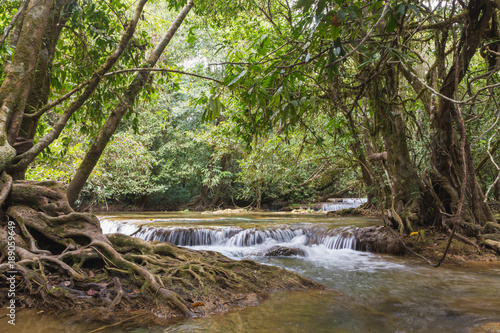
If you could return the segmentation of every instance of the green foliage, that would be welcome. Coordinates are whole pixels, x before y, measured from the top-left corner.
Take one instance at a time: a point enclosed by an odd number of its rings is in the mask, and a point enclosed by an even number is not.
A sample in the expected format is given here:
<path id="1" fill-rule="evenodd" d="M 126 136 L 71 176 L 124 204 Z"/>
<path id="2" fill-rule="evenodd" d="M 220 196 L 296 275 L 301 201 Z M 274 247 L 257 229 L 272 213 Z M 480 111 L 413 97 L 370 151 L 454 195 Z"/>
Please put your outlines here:
<path id="1" fill-rule="evenodd" d="M 107 198 L 120 201 L 137 202 L 158 191 L 159 187 L 152 183 L 152 169 L 156 162 L 153 158 L 151 154 L 141 143 L 136 141 L 131 135 L 123 133 L 114 138 L 107 148 L 104 155 L 88 181 L 86 191 L 99 195 L 100 193 Z"/>
<path id="2" fill-rule="evenodd" d="M 382 96 L 374 95 L 368 83 L 392 63 L 403 63 L 418 74 L 431 69 L 437 56 L 433 44 L 435 31 L 419 31 L 410 36 L 404 34 L 420 25 L 422 19 L 437 23 L 450 9 L 438 7 L 431 18 L 426 8 L 416 3 L 375 1 L 368 3 L 357 1 L 300 0 L 295 2 L 271 1 L 203 1 L 197 2 L 195 14 L 180 29 L 158 67 L 187 71 L 221 80 L 219 84 L 170 73 L 156 73 L 122 124 L 85 188 L 81 202 L 116 200 L 136 204 L 143 200 L 156 203 L 183 204 L 207 189 L 209 198 L 223 197 L 225 201 L 238 200 L 242 202 L 284 200 L 307 200 L 350 187 L 354 192 L 387 193 L 390 185 L 381 167 L 368 167 L 373 177 L 380 177 L 369 187 L 363 188 L 360 169 L 361 154 L 384 151 L 383 120 L 374 110 L 382 103 L 398 105 L 398 114 L 388 113 L 388 118 L 401 114 L 408 143 L 410 159 L 420 176 L 429 170 L 432 121 L 419 96 L 399 72 L 395 76 L 399 96 L 381 102 Z M 58 45 L 53 71 L 51 99 L 60 96 L 85 79 L 103 62 L 116 45 L 124 24 L 123 20 L 133 9 L 133 1 L 122 0 L 110 2 L 88 1 L 73 2 L 69 9 L 70 16 Z M 28 179 L 57 179 L 68 182 L 86 150 L 89 140 L 101 125 L 133 76 L 129 74 L 106 77 L 106 82 L 85 105 L 85 112 L 71 118 L 69 134 L 56 141 L 27 172 Z M 157 27 L 169 25 L 183 1 L 154 1 L 145 15 L 131 45 L 115 69 L 138 67 L 148 49 L 160 38 Z M 485 158 L 490 136 L 495 134 L 498 109 L 492 93 L 485 91 L 477 97 L 482 106 L 462 105 L 475 162 Z M 69 101 L 42 118 L 37 131 L 40 136 L 47 133 Z M 14 1 L 0 4 L 0 26 L 5 25 L 20 3 Z M 484 188 L 497 177 L 496 169 L 490 163 L 478 176 Z M 461 97 L 481 88 L 486 81 L 478 79 L 459 87 Z M 478 55 L 472 60 L 471 73 L 485 73 L 489 65 Z M 1 66 L 8 61 L 13 50 L 12 46 L 5 45 L 0 51 Z M 381 195 L 372 199 L 372 203 L 382 205 L 385 198 Z M 377 81 L 381 92 L 390 84 L 386 81 Z M 452 42 L 448 40 L 449 55 L 453 55 Z M 487 79 L 498 83 L 498 73 Z M 358 45 L 370 31 L 370 35 L 363 45 Z"/>

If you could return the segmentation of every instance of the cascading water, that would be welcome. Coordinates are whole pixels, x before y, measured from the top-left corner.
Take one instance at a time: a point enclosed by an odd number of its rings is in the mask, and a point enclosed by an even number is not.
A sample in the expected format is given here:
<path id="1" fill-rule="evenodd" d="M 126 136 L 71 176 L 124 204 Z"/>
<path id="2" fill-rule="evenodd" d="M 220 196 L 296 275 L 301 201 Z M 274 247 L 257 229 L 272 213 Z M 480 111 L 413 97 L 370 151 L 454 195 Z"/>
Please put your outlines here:
<path id="1" fill-rule="evenodd" d="M 326 212 L 329 211 L 336 211 L 344 209 L 355 208 L 357 208 L 367 202 L 367 198 L 342 198 L 344 199 L 339 199 L 339 201 L 323 203 L 321 205 L 321 210 Z"/>
<path id="2" fill-rule="evenodd" d="M 224 226 L 198 227 L 181 227 L 177 226 L 165 227 L 146 226 L 141 224 L 121 222 L 114 222 L 107 219 L 101 219 L 101 224 L 104 233 L 113 233 L 118 232 L 132 235 L 150 241 L 157 241 L 168 242 L 175 245 L 192 247 L 201 246 L 211 246 L 236 248 L 253 247 L 263 250 L 276 245 L 291 247 L 309 247 L 315 245 L 322 245 L 328 249 L 356 249 L 356 241 L 354 236 L 349 232 L 349 228 L 338 228 L 332 229 L 307 226 L 297 227 L 277 226 L 273 228 L 243 228 Z"/>
<path id="3" fill-rule="evenodd" d="M 309 291 L 276 293 L 260 305 L 239 311 L 235 309 L 226 315 L 182 321 L 168 327 L 168 332 L 184 333 L 209 332 L 370 332 L 378 333 L 393 332 L 437 332 L 444 333 L 497 332 L 500 321 L 500 264 L 488 262 L 480 265 L 443 265 L 439 270 L 429 267 L 414 259 L 379 255 L 355 250 L 355 241 L 350 232 L 355 228 L 381 224 L 379 219 L 342 217 L 332 218 L 322 214 L 301 215 L 282 213 L 258 213 L 222 216 L 217 216 L 194 213 L 178 213 L 128 212 L 100 218 L 104 233 L 122 232 L 150 239 L 169 241 L 196 249 L 218 251 L 234 259 L 251 259 L 263 264 L 277 266 L 294 271 L 325 285 L 331 289 Z M 73 323 L 73 318 L 57 316 L 51 321 L 44 323 L 39 315 L 27 310 L 17 313 L 16 332 L 32 332 L 34 327 L 51 331 L 68 330 L 59 323 Z M 306 257 L 265 256 L 262 252 L 277 245 L 302 250 Z M 113 332 L 161 333 L 166 331 L 165 327 L 153 328 L 147 323 L 142 327 L 111 328 Z M 82 327 L 76 327 L 72 331 L 87 332 L 91 329 L 86 322 Z M 0 318 L 7 313 L 0 310 Z"/>

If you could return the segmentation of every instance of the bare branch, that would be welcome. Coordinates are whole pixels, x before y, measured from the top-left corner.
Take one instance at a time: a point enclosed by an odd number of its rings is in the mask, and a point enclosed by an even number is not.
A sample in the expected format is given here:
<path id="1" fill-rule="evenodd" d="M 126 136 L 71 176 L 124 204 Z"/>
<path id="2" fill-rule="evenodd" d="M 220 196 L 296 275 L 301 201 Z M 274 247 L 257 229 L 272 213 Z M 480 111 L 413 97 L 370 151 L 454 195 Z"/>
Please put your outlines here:
<path id="1" fill-rule="evenodd" d="M 435 29 L 443 29 L 450 26 L 454 24 L 462 21 L 466 18 L 469 13 L 468 10 L 464 10 L 463 12 L 444 21 L 432 24 L 425 25 L 421 25 L 417 27 L 414 25 L 410 26 L 411 29 L 416 29 L 416 31 L 430 30 Z"/>
<path id="2" fill-rule="evenodd" d="M 467 104 L 475 100 L 481 91 L 485 91 L 484 90 L 493 88 L 500 87 L 500 83 L 498 83 L 486 86 L 479 89 L 476 92 L 473 96 L 463 101 L 455 100 L 444 95 L 440 93 L 431 87 L 427 84 L 420 78 L 412 72 L 406 67 L 402 61 L 397 62 L 400 63 L 403 68 L 412 76 L 418 80 L 425 88 L 429 90 L 434 94 L 450 102 L 458 105 L 462 105 Z"/>

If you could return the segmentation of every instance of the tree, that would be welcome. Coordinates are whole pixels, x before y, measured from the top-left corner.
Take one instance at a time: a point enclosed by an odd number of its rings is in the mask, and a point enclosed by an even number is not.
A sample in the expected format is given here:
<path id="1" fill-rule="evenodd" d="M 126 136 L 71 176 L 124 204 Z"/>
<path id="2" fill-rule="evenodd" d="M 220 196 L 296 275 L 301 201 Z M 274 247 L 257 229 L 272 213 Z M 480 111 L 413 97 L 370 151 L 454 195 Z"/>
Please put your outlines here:
<path id="1" fill-rule="evenodd" d="M 128 296 L 122 287 L 123 275 L 127 276 L 124 286 L 128 289 L 142 287 L 140 306 L 168 314 L 176 313 L 185 316 L 193 316 L 188 304 L 195 298 L 193 283 L 202 289 L 206 286 L 214 289 L 206 297 L 216 297 L 214 304 L 219 304 L 239 288 L 248 291 L 258 288 L 260 297 L 268 287 L 253 281 L 257 267 L 254 263 L 236 263 L 222 256 L 180 249 L 166 243 L 150 243 L 121 234 L 103 235 L 98 218 L 92 215 L 74 212 L 68 201 L 64 184 L 53 181 L 35 182 L 21 180 L 28 165 L 57 139 L 63 130 L 82 116 L 82 109 L 99 114 L 98 110 L 112 96 L 118 96 L 119 102 L 99 132 L 68 192 L 71 202 L 75 198 L 124 114 L 132 105 L 149 78 L 149 73 L 172 37 L 194 4 L 193 0 L 168 2 L 170 9 L 182 9 L 166 34 L 159 42 L 142 67 L 136 63 L 136 58 L 142 56 L 148 44 L 146 34 L 135 34 L 147 0 L 138 0 L 135 9 L 129 8 L 126 1 L 101 2 L 65 0 L 29 1 L 25 11 L 23 3 L 5 33 L 11 31 L 6 52 L 12 53 L 12 58 L 3 68 L 0 90 L 0 154 L 2 225 L 9 224 L 0 230 L 0 275 L 5 276 L 6 272 L 16 270 L 23 278 L 24 301 L 29 305 L 41 297 L 47 306 L 74 307 L 74 299 L 84 294 L 93 275 L 97 275 L 94 281 L 108 283 L 91 285 L 110 297 L 107 285 L 112 282 L 114 298 L 107 301 L 108 308 L 123 307 L 122 298 Z M 269 284 L 270 288 L 282 288 L 286 285 L 298 287 L 315 284 L 290 273 L 284 273 L 280 270 L 261 267 L 258 274 L 263 283 L 265 275 L 278 282 Z M 126 79 L 107 78 L 114 67 L 129 68 L 131 64 L 137 74 L 131 83 Z M 40 119 L 44 114 L 53 127 L 45 134 Z M 14 13 L 13 5 L 17 2 L 3 2 L 1 6 Z M 92 307 L 103 301 L 88 299 L 83 302 Z M 62 106 L 62 113 L 47 113 L 57 106 Z M 230 272 L 231 268 L 237 266 L 240 273 Z M 221 288 L 222 284 L 236 287 Z M 161 305 L 154 304 L 159 297 Z M 127 89 L 119 89 L 123 85 L 128 85 Z M 99 119 L 92 119 L 96 124 L 100 123 Z M 37 132 L 45 135 L 36 138 Z M 253 276 L 251 281 L 243 276 Z M 133 15 L 126 20 L 129 11 Z"/>
<path id="2" fill-rule="evenodd" d="M 307 119 L 314 116 L 318 108 L 316 101 L 329 106 L 322 109 L 344 114 L 345 124 L 353 139 L 353 150 L 359 162 L 362 176 L 371 197 L 382 203 L 386 224 L 397 228 L 403 233 L 410 233 L 417 227 L 437 225 L 467 242 L 472 242 L 462 236 L 473 236 L 499 229 L 477 181 L 467 131 L 478 124 L 480 117 L 474 115 L 475 122 L 464 122 L 463 111 L 473 115 L 479 106 L 498 114 L 498 107 L 491 108 L 483 98 L 493 101 L 496 96 L 492 89 L 497 86 L 498 68 L 498 5 L 492 1 L 447 2 L 446 6 L 429 7 L 423 2 L 378 1 L 370 2 L 318 1 L 302 0 L 293 7 L 286 1 L 275 1 L 271 6 L 263 6 L 256 0 L 266 34 L 257 33 L 249 38 L 248 44 L 231 53 L 224 82 L 243 100 L 240 114 L 254 129 L 253 134 L 263 133 L 271 126 L 282 128 L 300 125 Z M 470 72 L 472 62 L 476 64 L 477 72 Z"/>

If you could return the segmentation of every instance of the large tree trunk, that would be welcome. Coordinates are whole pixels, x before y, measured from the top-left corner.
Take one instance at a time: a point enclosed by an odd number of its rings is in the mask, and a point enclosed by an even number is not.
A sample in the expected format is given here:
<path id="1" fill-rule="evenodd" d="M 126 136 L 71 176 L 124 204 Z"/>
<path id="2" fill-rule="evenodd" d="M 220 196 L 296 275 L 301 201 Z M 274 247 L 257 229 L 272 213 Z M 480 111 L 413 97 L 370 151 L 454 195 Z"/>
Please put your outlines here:
<path id="1" fill-rule="evenodd" d="M 475 175 L 472 157 L 459 105 L 453 103 L 450 99 L 456 99 L 458 85 L 464 77 L 467 71 L 471 60 L 480 45 L 483 34 L 488 28 L 494 10 L 490 1 L 484 0 L 474 0 L 469 3 L 467 20 L 461 33 L 461 37 L 456 49 L 454 62 L 443 81 L 440 94 L 448 98 L 439 97 L 439 106 L 435 108 L 432 117 L 431 127 L 433 135 L 433 141 L 431 161 L 432 166 L 431 177 L 434 189 L 446 214 L 453 216 L 458 215 L 463 232 L 473 235 L 477 234 L 479 226 L 494 220 L 491 210 L 484 200 L 484 196 Z"/>
<path id="2" fill-rule="evenodd" d="M 345 116 L 348 122 L 351 133 L 351 136 L 354 142 L 351 147 L 352 150 L 355 154 L 359 163 L 362 177 L 367 193 L 367 203 L 364 207 L 372 207 L 373 199 L 377 197 L 375 188 L 374 187 L 375 183 L 373 177 L 371 169 L 372 169 L 372 164 L 369 160 L 367 156 L 366 149 L 363 149 L 365 145 L 362 142 L 358 128 L 355 123 L 351 112 L 344 112 L 344 116 Z"/>
<path id="3" fill-rule="evenodd" d="M 0 170 L 3 171 L 10 164 L 16 153 L 12 147 L 15 143 L 15 138 L 10 137 L 10 125 L 23 114 L 25 107 L 27 98 L 33 82 L 35 66 L 38 60 L 45 28 L 48 20 L 48 16 L 52 1 L 48 0 L 43 0 L 39 1 L 31 1 L 26 10 L 21 31 L 16 46 L 16 50 L 12 62 L 5 68 L 6 76 L 0 88 Z"/>
<path id="4" fill-rule="evenodd" d="M 118 61 L 127 47 L 135 32 L 138 23 L 147 0 L 140 0 L 135 10 L 134 15 L 126 27 L 116 48 L 107 58 L 104 62 L 92 75 L 88 80 L 84 90 L 64 111 L 53 126 L 51 131 L 39 140 L 33 147 L 19 155 L 13 160 L 13 165 L 9 166 L 9 173 L 14 174 L 26 169 L 28 165 L 32 163 L 39 154 L 53 142 L 57 139 L 64 129 L 71 116 L 80 109 L 87 100 L 88 100 L 98 87 L 104 76 Z M 12 115 L 10 122 L 14 128 L 19 129 L 21 123 L 24 116 L 24 104 L 22 109 Z M 18 133 L 13 133 L 17 131 L 9 130 L 9 137 L 17 137 Z M 42 35 L 46 25 L 44 25 L 41 33 Z M 33 63 L 37 63 L 38 56 Z"/>
<path id="5" fill-rule="evenodd" d="M 35 70 L 33 82 L 27 98 L 24 114 L 33 114 L 48 102 L 50 91 L 52 68 L 56 48 L 59 37 L 63 27 L 69 16 L 63 16 L 63 8 L 72 0 L 65 0 L 63 1 L 54 1 L 50 10 L 41 48 Z M 9 129 L 9 141 L 14 142 L 14 146 L 17 154 L 22 154 L 33 146 L 33 141 L 40 116 L 30 117 L 24 116 L 11 125 Z M 26 167 L 12 174 L 14 179 L 24 179 Z"/>
<path id="6" fill-rule="evenodd" d="M 386 204 L 384 215 L 385 222 L 390 225 L 397 226 L 402 234 L 413 231 L 413 226 L 419 218 L 421 197 L 423 186 L 420 182 L 419 176 L 411 160 L 408 147 L 406 122 L 399 104 L 399 76 L 394 66 L 388 65 L 387 69 L 379 76 L 380 80 L 373 80 L 371 84 L 371 91 L 375 121 L 384 143 L 385 151 L 381 160 L 381 166 L 387 178 L 390 190 L 390 200 Z"/>
<path id="7" fill-rule="evenodd" d="M 68 187 L 67 192 L 69 202 L 73 205 L 84 185 L 98 161 L 109 141 L 116 130 L 122 118 L 135 102 L 136 97 L 148 80 L 150 73 L 146 71 L 142 71 L 137 73 L 134 79 L 122 97 L 119 103 L 113 111 L 101 129 L 80 165 Z M 145 68 L 153 68 L 159 59 L 161 55 L 180 26 L 194 4 L 193 0 L 188 0 L 188 2 L 178 15 L 165 35 L 152 52 L 146 62 Z"/>

